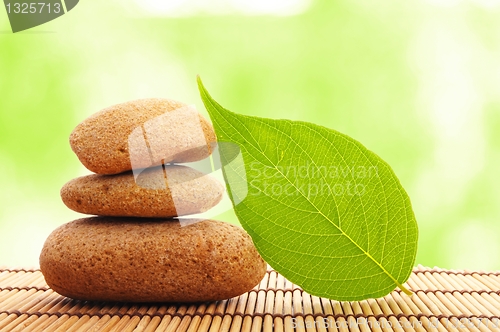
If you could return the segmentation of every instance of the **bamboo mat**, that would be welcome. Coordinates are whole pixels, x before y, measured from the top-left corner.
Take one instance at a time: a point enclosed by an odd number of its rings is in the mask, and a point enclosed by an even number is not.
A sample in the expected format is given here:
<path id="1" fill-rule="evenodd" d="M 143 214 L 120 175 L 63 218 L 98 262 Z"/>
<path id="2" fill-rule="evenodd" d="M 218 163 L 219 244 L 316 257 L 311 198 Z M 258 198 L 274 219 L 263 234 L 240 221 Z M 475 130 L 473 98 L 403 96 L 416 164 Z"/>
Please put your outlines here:
<path id="1" fill-rule="evenodd" d="M 212 303 L 184 304 L 147 304 L 91 302 L 72 300 L 59 295 L 48 288 L 39 270 L 13 269 L 0 269 L 0 331 L 181 331 L 251 331 L 361 331 L 500 331 L 500 272 L 459 271 L 426 268 L 419 265 L 414 271 L 406 284 L 415 294 L 410 297 L 397 290 L 383 298 L 354 302 L 340 302 L 309 295 L 274 271 L 269 270 L 260 284 L 249 292 L 231 299 Z"/>

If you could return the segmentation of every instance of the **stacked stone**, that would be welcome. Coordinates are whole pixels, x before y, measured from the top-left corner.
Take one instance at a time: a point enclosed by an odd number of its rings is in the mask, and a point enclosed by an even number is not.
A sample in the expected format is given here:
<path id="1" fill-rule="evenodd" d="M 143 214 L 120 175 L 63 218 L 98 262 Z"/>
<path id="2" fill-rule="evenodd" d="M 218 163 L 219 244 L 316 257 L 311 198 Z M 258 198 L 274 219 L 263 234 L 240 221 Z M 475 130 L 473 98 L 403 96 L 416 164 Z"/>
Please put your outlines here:
<path id="1" fill-rule="evenodd" d="M 256 250 L 250 237 L 240 228 L 220 221 L 183 218 L 176 217 L 204 212 L 216 205 L 222 198 L 224 186 L 212 177 L 189 167 L 176 164 L 202 160 L 210 155 L 215 144 L 215 135 L 211 124 L 191 106 L 165 99 L 144 99 L 112 106 L 89 117 L 76 127 L 70 137 L 71 147 L 84 166 L 96 174 L 88 175 L 71 180 L 61 188 L 62 201 L 73 211 L 97 216 L 76 220 L 58 227 L 47 239 L 40 255 L 40 267 L 48 286 L 62 295 L 81 300 L 149 302 L 185 302 L 221 300 L 239 295 L 253 288 L 265 275 L 266 265 Z"/>

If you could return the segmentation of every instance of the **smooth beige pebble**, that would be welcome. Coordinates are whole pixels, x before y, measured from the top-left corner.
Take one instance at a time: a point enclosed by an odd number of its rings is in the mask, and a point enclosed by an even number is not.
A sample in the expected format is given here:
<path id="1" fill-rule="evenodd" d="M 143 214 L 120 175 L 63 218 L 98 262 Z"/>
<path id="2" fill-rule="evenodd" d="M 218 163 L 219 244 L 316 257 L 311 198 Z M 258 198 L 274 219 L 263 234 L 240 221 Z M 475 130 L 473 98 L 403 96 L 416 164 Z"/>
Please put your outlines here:
<path id="1" fill-rule="evenodd" d="M 165 218 L 199 213 L 204 212 L 218 204 L 222 198 L 224 191 L 224 186 L 215 178 L 189 167 L 177 165 L 168 165 L 149 168 L 134 172 L 130 171 L 114 175 L 103 175 L 93 174 L 74 179 L 65 184 L 61 190 L 61 197 L 66 206 L 77 212 L 94 215 L 111 216 Z"/>
<path id="2" fill-rule="evenodd" d="M 78 220 L 62 225 L 50 234 L 45 243 L 40 256 L 40 267 L 47 283 L 53 290 L 62 295 L 79 300 L 145 302 L 185 302 L 214 301 L 234 297 L 250 290 L 260 282 L 266 271 L 266 264 L 256 250 L 249 235 L 239 227 L 219 221 L 186 219 L 181 223 L 176 220 L 158 220 L 131 218 L 92 217 Z"/>
<path id="3" fill-rule="evenodd" d="M 131 101 L 109 107 L 94 114 L 79 124 L 70 135 L 70 146 L 85 167 L 91 171 L 100 174 L 115 174 L 134 169 L 143 168 L 170 163 L 183 163 L 201 160 L 209 156 L 215 146 L 216 138 L 212 125 L 193 107 L 173 100 L 152 98 Z"/>

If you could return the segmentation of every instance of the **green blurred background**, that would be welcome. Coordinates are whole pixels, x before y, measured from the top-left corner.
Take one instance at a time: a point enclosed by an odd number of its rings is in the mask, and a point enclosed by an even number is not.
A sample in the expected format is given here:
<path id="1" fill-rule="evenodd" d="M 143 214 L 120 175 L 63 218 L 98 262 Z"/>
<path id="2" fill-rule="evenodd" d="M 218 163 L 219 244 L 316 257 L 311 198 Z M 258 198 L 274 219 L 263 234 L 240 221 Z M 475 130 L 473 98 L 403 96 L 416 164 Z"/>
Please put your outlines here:
<path id="1" fill-rule="evenodd" d="M 59 187 L 72 178 L 89 173 L 78 161 L 69 146 L 68 137 L 73 128 L 87 116 L 105 107 L 128 100 L 149 97 L 166 97 L 194 104 L 205 113 L 198 94 L 195 77 L 200 74 L 212 95 L 229 109 L 245 114 L 308 121 L 324 125 L 350 135 L 378 154 L 392 166 L 410 195 L 419 224 L 420 236 L 417 264 L 458 269 L 500 269 L 500 176 L 498 170 L 500 159 L 500 0 L 430 0 L 426 1 L 296 0 L 255 1 L 237 0 L 199 1 L 193 0 L 158 1 L 150 0 L 82 1 L 71 12 L 58 19 L 25 32 L 12 35 L 5 10 L 0 12 L 0 266 L 36 266 L 43 241 L 55 227 L 82 216 L 65 208 L 59 197 Z M 227 212 L 220 217 L 234 223 L 234 214 Z"/>

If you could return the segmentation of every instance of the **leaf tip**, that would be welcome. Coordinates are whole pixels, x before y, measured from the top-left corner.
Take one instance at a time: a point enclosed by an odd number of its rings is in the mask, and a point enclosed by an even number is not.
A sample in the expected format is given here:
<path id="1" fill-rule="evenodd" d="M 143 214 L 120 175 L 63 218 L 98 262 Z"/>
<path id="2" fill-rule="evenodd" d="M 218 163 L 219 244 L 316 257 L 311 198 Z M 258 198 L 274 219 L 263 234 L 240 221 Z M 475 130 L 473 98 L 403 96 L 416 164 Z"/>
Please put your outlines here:
<path id="1" fill-rule="evenodd" d="M 199 74 L 197 76 L 197 82 L 199 91 L 203 96 L 203 94 L 207 94 L 207 92 L 206 88 L 205 88 L 203 83 Z"/>

